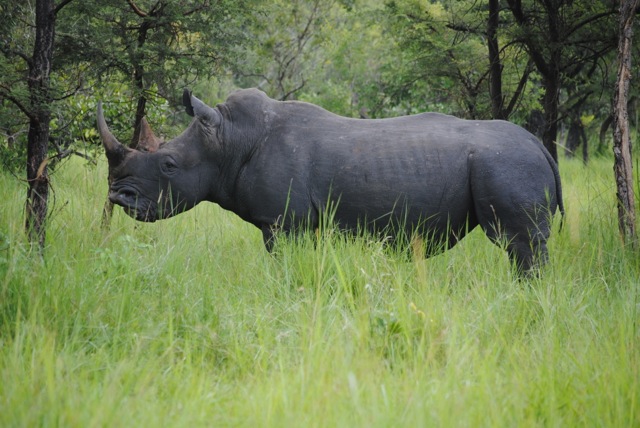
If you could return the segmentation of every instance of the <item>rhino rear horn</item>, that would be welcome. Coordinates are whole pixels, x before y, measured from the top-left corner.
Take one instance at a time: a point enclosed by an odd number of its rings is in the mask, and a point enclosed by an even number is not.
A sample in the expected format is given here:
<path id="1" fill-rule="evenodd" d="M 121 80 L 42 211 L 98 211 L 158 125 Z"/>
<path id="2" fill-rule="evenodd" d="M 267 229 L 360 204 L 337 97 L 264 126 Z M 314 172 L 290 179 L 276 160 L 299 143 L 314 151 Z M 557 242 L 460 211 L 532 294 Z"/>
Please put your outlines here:
<path id="1" fill-rule="evenodd" d="M 195 117 L 209 125 L 214 126 L 218 126 L 221 121 L 221 116 L 217 109 L 210 107 L 196 97 L 186 88 L 183 92 L 183 104 L 185 107 L 187 114 Z"/>
<path id="2" fill-rule="evenodd" d="M 101 100 L 97 107 L 97 126 L 109 163 L 110 167 L 115 166 L 122 162 L 126 154 L 126 149 L 115 137 L 110 131 L 105 121 Z"/>
<path id="3" fill-rule="evenodd" d="M 138 142 L 137 147 L 138 150 L 144 151 L 152 153 L 157 151 L 159 147 L 162 142 L 162 140 L 155 135 L 150 126 L 146 118 L 142 118 L 140 125 L 140 130 Z"/>

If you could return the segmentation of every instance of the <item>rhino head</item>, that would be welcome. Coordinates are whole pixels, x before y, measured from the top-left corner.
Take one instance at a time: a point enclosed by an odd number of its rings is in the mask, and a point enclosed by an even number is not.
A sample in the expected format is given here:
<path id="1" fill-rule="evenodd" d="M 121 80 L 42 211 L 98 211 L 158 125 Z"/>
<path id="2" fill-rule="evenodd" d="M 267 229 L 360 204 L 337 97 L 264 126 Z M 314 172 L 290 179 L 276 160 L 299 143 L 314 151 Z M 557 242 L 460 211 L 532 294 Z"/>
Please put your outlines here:
<path id="1" fill-rule="evenodd" d="M 219 173 L 219 169 L 213 160 L 220 145 L 217 131 L 221 122 L 221 115 L 219 111 L 206 105 L 185 90 L 183 98 L 187 111 L 194 119 L 186 130 L 179 136 L 167 142 L 161 142 L 153 133 L 145 120 L 141 125 L 140 140 L 135 150 L 120 143 L 110 131 L 106 123 L 101 103 L 97 106 L 97 126 L 108 159 L 110 179 L 109 200 L 115 204 L 122 206 L 128 215 L 140 221 L 151 222 L 170 217 L 190 209 L 203 200 L 211 199 L 211 185 Z"/>

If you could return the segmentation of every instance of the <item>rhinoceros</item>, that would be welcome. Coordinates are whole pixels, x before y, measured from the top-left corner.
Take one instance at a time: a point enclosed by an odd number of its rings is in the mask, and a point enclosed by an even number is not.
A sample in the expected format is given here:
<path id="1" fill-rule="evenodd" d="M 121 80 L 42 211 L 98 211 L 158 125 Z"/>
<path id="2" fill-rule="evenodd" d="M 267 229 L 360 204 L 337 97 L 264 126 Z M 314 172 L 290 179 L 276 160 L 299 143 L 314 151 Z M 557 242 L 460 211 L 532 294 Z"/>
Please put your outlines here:
<path id="1" fill-rule="evenodd" d="M 400 236 L 423 239 L 428 256 L 451 247 L 479 224 L 492 241 L 504 247 L 520 274 L 534 271 L 548 260 L 547 244 L 553 215 L 558 208 L 564 214 L 560 179 L 556 163 L 538 139 L 521 127 L 506 121 L 466 120 L 438 113 L 427 113 L 384 119 L 357 119 L 341 117 L 313 104 L 295 101 L 275 101 L 256 88 L 235 91 L 222 103 L 212 108 L 185 90 L 182 102 L 193 119 L 183 134 L 149 151 L 132 150 L 119 143 L 109 130 L 100 103 L 98 107 L 98 128 L 108 159 L 112 181 L 108 198 L 137 220 L 151 222 L 183 212 L 203 201 L 214 202 L 260 229 L 267 249 L 271 250 L 277 230 L 287 234 L 317 228 L 328 210 L 337 228 L 344 231 L 373 234 L 392 241 Z"/>

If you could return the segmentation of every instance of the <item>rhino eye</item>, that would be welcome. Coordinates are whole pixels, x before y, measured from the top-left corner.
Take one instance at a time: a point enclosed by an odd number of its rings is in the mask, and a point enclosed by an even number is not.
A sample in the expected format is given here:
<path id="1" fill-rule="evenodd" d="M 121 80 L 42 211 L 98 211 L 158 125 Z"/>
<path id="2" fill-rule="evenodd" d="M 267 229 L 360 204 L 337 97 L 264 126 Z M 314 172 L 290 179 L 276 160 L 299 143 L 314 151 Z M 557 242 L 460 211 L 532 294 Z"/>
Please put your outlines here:
<path id="1" fill-rule="evenodd" d="M 161 162 L 161 169 L 163 173 L 167 175 L 171 175 L 177 172 L 178 168 L 178 166 L 176 162 L 171 158 L 169 157 L 165 157 Z"/>

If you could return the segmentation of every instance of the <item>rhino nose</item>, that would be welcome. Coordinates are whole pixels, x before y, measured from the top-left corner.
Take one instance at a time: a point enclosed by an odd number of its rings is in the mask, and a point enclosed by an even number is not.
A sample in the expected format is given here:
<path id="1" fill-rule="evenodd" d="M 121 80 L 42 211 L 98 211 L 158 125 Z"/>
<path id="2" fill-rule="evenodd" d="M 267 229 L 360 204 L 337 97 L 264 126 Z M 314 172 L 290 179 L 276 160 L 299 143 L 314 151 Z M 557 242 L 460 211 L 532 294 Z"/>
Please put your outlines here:
<path id="1" fill-rule="evenodd" d="M 108 198 L 111 203 L 117 204 L 120 202 L 119 195 L 118 193 L 110 192 L 109 193 Z"/>
<path id="2" fill-rule="evenodd" d="M 136 193 L 128 189 L 121 189 L 117 191 L 113 191 L 109 192 L 109 199 L 112 203 L 122 205 L 130 205 L 136 202 Z"/>

